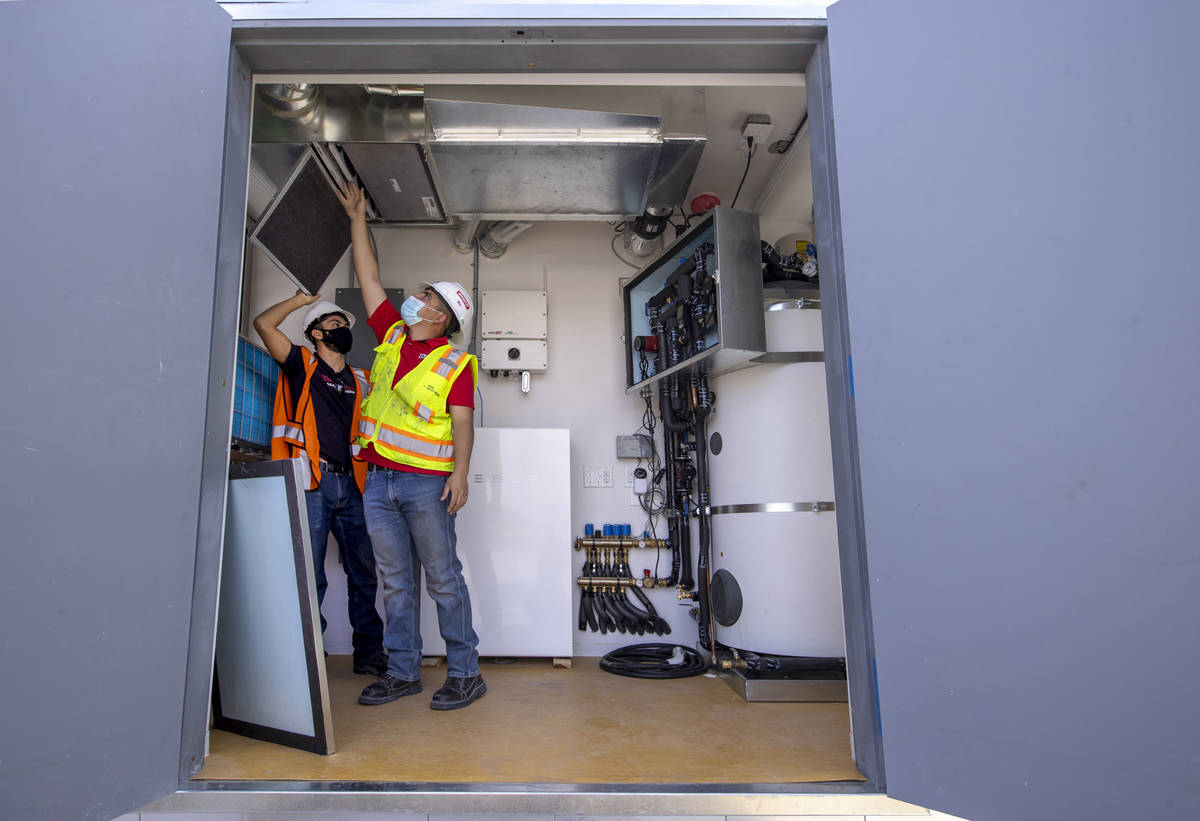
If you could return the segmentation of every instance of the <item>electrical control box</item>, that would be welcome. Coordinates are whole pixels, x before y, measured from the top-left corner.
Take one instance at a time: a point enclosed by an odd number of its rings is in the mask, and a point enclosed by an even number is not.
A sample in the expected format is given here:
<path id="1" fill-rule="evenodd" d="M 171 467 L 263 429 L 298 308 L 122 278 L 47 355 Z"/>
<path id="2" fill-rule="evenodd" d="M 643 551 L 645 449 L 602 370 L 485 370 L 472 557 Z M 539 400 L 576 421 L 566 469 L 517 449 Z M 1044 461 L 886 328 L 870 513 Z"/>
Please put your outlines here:
<path id="1" fill-rule="evenodd" d="M 547 291 L 507 290 L 487 290 L 480 293 L 480 367 L 487 371 L 520 371 L 541 372 L 546 370 L 548 359 L 547 320 Z"/>
<path id="2" fill-rule="evenodd" d="M 766 350 L 762 278 L 762 254 L 758 218 L 755 214 L 718 206 L 698 220 L 695 225 L 636 275 L 622 289 L 625 318 L 627 393 L 655 382 L 668 374 L 719 373 L 743 366 Z"/>

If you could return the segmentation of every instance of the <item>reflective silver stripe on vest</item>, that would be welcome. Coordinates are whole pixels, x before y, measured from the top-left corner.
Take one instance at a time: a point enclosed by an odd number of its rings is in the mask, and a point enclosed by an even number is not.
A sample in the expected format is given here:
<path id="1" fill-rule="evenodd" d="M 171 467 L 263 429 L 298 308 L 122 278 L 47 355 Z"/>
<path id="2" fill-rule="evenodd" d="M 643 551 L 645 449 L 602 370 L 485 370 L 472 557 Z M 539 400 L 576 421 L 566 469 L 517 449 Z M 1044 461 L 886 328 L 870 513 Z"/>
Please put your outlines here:
<path id="1" fill-rule="evenodd" d="M 414 411 L 420 418 L 427 422 L 431 420 L 433 413 L 431 408 L 422 404 L 418 404 Z"/>
<path id="2" fill-rule="evenodd" d="M 389 333 L 385 340 L 385 344 L 395 344 L 403 332 L 403 326 L 398 326 Z"/>
<path id="3" fill-rule="evenodd" d="M 288 425 L 277 425 L 272 428 L 272 438 L 287 438 L 301 443 L 305 443 L 305 435 L 302 428 Z"/>
<path id="4" fill-rule="evenodd" d="M 463 354 L 461 351 L 453 350 L 441 357 L 435 372 L 444 378 L 448 378 L 453 372 L 462 358 Z"/>
<path id="5" fill-rule="evenodd" d="M 378 441 L 393 447 L 431 458 L 450 459 L 453 454 L 453 443 L 439 444 L 411 437 L 403 433 L 384 428 L 379 433 Z"/>
<path id="6" fill-rule="evenodd" d="M 352 444 L 351 447 L 352 457 L 358 458 L 362 449 L 358 444 Z"/>
<path id="7" fill-rule="evenodd" d="M 369 379 L 366 373 L 352 367 L 352 372 L 358 384 L 360 396 L 360 400 L 365 399 L 365 398 L 369 392 Z"/>
<path id="8" fill-rule="evenodd" d="M 375 423 L 372 421 L 364 417 L 360 417 L 358 428 L 359 435 L 369 439 L 373 436 L 375 429 Z"/>

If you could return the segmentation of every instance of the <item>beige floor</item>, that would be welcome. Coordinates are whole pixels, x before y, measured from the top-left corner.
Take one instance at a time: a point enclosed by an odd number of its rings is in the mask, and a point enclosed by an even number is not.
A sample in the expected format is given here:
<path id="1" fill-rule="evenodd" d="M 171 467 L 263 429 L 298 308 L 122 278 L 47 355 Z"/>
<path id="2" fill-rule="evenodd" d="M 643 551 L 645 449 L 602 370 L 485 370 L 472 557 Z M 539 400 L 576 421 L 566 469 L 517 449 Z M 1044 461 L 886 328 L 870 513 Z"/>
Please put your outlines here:
<path id="1" fill-rule="evenodd" d="M 462 711 L 436 712 L 429 709 L 429 698 L 443 680 L 444 668 L 423 669 L 424 692 L 383 706 L 363 707 L 355 699 L 370 678 L 352 675 L 348 657 L 330 656 L 328 665 L 336 754 L 321 756 L 214 730 L 209 755 L 198 779 L 253 779 L 436 782 L 695 783 L 784 783 L 861 779 L 850 758 L 848 705 L 821 703 L 746 703 L 720 679 L 704 677 L 662 681 L 619 677 L 600 671 L 596 659 L 576 659 L 572 669 L 553 669 L 548 661 L 524 661 L 507 665 L 482 665 L 489 692 L 484 698 Z"/>

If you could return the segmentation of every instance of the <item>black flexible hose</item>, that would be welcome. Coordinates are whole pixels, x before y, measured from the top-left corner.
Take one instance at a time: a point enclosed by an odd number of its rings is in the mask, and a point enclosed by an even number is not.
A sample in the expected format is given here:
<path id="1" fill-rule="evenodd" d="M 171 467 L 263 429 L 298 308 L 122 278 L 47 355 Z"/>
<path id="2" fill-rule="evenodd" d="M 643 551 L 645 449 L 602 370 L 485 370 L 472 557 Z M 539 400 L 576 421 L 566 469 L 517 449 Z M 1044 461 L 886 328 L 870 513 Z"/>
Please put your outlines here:
<path id="1" fill-rule="evenodd" d="M 597 632 L 599 629 L 599 620 L 596 613 L 595 604 L 595 595 L 590 590 L 587 594 L 588 598 L 587 611 L 586 613 L 588 625 L 592 632 Z"/>
<path id="2" fill-rule="evenodd" d="M 625 614 L 621 612 L 617 602 L 611 593 L 603 593 L 602 595 L 605 601 L 608 612 L 615 622 L 617 631 L 624 634 L 625 633 L 631 632 L 629 622 Z"/>
<path id="3" fill-rule="evenodd" d="M 709 499 L 709 480 L 707 462 L 707 418 L 711 408 L 705 400 L 695 410 L 697 445 L 696 451 L 697 463 L 697 478 L 699 502 L 699 539 L 697 568 L 699 612 L 699 642 L 704 648 L 715 649 L 715 629 L 711 598 L 711 526 L 708 509 Z M 701 383 L 699 378 L 693 377 L 697 395 L 708 399 L 707 383 Z"/>
<path id="4" fill-rule="evenodd" d="M 631 633 L 637 632 L 640 636 L 644 634 L 645 630 L 644 620 L 641 615 L 630 608 L 629 603 L 624 594 L 620 592 L 612 593 L 612 600 L 616 609 L 622 613 L 626 620 L 626 624 Z"/>
<path id="5" fill-rule="evenodd" d="M 631 589 L 642 602 L 646 608 L 654 632 L 659 635 L 669 634 L 671 632 L 670 627 L 666 620 L 659 616 L 646 594 L 639 587 L 632 587 Z"/>
<path id="6" fill-rule="evenodd" d="M 653 629 L 648 614 L 635 607 L 626 597 L 623 592 L 614 594 L 614 601 L 617 606 L 625 615 L 633 631 L 643 636 L 647 628 Z"/>
<path id="7" fill-rule="evenodd" d="M 667 679 L 689 677 L 702 674 L 708 670 L 708 662 L 693 649 L 681 645 L 652 643 L 625 646 L 606 654 L 600 661 L 600 668 L 613 674 L 636 678 Z M 682 653 L 682 659 L 672 664 L 678 653 Z"/>
<path id="8" fill-rule="evenodd" d="M 597 593 L 594 600 L 601 633 L 605 634 L 609 632 L 617 632 L 618 624 L 609 609 L 603 593 Z"/>

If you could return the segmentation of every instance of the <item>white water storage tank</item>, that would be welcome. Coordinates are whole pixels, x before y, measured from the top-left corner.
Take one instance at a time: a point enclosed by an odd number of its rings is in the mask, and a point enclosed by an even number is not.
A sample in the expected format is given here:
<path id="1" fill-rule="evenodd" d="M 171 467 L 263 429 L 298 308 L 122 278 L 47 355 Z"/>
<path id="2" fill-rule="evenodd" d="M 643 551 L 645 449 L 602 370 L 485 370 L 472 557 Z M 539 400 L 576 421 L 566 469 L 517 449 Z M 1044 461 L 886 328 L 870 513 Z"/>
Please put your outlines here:
<path id="1" fill-rule="evenodd" d="M 833 503 L 833 478 L 824 361 L 784 362 L 757 365 L 710 379 L 718 400 L 708 428 L 713 550 L 716 637 L 724 645 L 765 654 L 842 657 L 845 653 L 835 512 L 812 512 L 811 503 Z M 768 350 L 777 354 L 822 351 L 820 310 L 793 308 L 766 312 Z M 742 609 L 736 612 L 739 591 Z"/>

